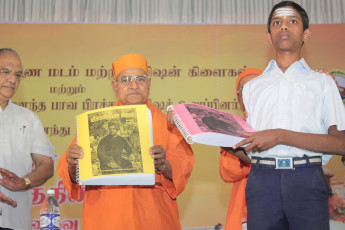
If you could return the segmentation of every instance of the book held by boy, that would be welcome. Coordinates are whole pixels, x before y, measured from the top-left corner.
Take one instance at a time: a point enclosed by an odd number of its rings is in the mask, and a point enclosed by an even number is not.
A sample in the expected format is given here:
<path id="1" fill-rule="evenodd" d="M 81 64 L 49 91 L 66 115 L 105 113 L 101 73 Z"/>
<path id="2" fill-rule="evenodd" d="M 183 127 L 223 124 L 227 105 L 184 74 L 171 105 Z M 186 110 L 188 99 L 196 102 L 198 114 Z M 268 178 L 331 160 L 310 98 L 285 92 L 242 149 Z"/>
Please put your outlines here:
<path id="1" fill-rule="evenodd" d="M 171 107 L 175 112 L 173 119 L 176 125 L 186 140 L 189 144 L 196 143 L 215 146 L 226 147 L 231 147 L 245 138 L 242 135 L 242 131 L 253 132 L 255 131 L 246 123 L 242 117 L 225 112 L 202 105 L 190 103 L 182 103 Z"/>
<path id="2" fill-rule="evenodd" d="M 80 185 L 155 185 L 155 173 L 153 160 L 149 152 L 149 148 L 153 145 L 152 136 L 152 118 L 150 110 L 144 105 L 131 105 L 129 106 L 117 106 L 89 111 L 76 116 L 77 124 L 77 142 L 83 149 L 84 154 L 83 158 L 78 160 L 77 171 L 77 180 Z"/>

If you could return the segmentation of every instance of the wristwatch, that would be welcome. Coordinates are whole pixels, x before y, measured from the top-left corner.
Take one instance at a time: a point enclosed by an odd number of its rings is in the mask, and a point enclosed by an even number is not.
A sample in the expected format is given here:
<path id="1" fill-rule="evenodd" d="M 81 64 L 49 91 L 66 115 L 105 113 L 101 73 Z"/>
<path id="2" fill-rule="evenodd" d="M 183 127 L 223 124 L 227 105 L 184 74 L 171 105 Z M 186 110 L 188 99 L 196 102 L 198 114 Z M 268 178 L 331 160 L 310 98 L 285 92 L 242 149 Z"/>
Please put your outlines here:
<path id="1" fill-rule="evenodd" d="M 25 191 L 29 189 L 30 189 L 31 183 L 30 179 L 26 176 L 23 177 L 23 178 L 25 182 Z"/>

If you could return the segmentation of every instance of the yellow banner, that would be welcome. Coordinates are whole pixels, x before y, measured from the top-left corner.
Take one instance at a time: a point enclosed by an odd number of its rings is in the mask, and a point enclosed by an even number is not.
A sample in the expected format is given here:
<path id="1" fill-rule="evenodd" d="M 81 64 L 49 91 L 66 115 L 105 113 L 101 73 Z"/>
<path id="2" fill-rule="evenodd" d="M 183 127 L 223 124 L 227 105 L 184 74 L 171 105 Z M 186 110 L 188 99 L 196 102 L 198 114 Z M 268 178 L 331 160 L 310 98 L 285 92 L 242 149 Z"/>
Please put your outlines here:
<path id="1" fill-rule="evenodd" d="M 149 66 L 149 74 L 152 80 L 150 100 L 164 112 L 168 105 L 186 102 L 196 103 L 237 114 L 242 116 L 235 94 L 235 84 L 237 75 L 247 66 L 263 70 L 274 55 L 273 49 L 265 39 L 266 26 L 226 25 L 130 25 L 74 24 L 0 24 L 2 35 L 0 39 L 1 46 L 15 49 L 21 56 L 24 66 L 26 78 L 21 82 L 13 101 L 33 111 L 41 118 L 48 136 L 56 149 L 55 168 L 60 157 L 76 134 L 75 115 L 91 110 L 111 106 L 115 100 L 111 85 L 112 76 L 111 63 L 124 54 L 137 53 L 147 57 Z M 219 148 L 195 144 L 193 146 L 196 160 L 194 169 L 185 191 L 178 199 L 182 227 L 213 226 L 218 223 L 224 224 L 232 185 L 224 183 L 219 176 L 218 168 Z M 312 39 L 304 44 L 303 55 L 312 69 L 326 69 L 335 73 L 339 79 L 344 78 L 345 66 L 343 55 L 345 48 L 345 24 L 311 25 Z M 44 200 L 46 188 L 53 188 L 61 207 L 62 229 L 82 229 L 82 198 L 76 202 L 70 199 L 59 177 L 56 173 L 44 186 L 33 189 L 33 228 L 39 227 L 39 208 Z M 334 157 L 326 167 L 335 174 L 330 180 L 333 191 L 337 196 L 337 200 L 345 203 L 344 179 L 345 171 L 339 157 Z M 340 90 L 344 93 L 344 86 L 340 86 Z"/>

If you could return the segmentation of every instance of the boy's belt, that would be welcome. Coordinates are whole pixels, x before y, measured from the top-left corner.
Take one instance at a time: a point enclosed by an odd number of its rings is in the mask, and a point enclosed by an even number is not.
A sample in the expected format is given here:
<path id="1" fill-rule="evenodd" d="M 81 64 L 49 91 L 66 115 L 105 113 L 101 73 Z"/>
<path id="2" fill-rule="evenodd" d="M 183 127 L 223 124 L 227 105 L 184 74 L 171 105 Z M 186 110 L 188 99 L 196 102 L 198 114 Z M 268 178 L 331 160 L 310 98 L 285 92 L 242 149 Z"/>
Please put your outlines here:
<path id="1" fill-rule="evenodd" d="M 293 169 L 297 167 L 303 167 L 320 166 L 322 165 L 322 161 L 321 157 L 317 156 L 315 157 L 306 157 L 298 158 L 300 157 L 290 158 L 268 158 L 252 157 L 251 162 L 252 166 L 257 165 L 263 165 L 266 167 L 278 169 Z"/>

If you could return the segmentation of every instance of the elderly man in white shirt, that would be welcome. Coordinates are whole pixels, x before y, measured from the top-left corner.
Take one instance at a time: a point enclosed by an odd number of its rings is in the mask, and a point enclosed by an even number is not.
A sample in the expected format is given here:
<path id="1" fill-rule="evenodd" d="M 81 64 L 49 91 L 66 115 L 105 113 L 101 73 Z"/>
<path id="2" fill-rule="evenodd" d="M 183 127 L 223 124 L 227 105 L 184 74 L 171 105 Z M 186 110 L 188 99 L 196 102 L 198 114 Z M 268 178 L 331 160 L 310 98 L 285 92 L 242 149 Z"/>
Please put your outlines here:
<path id="1" fill-rule="evenodd" d="M 13 50 L 8 48 L 0 49 L 0 172 L 1 176 L 0 183 L 0 229 L 31 230 L 31 225 L 32 193 L 30 189 L 34 187 L 39 186 L 46 182 L 49 178 L 53 176 L 54 170 L 53 162 L 54 148 L 49 141 L 44 131 L 41 121 L 34 113 L 27 109 L 12 103 L 10 99 L 13 97 L 23 76 L 22 64 L 19 55 Z M 35 168 L 32 167 L 34 162 Z"/>

